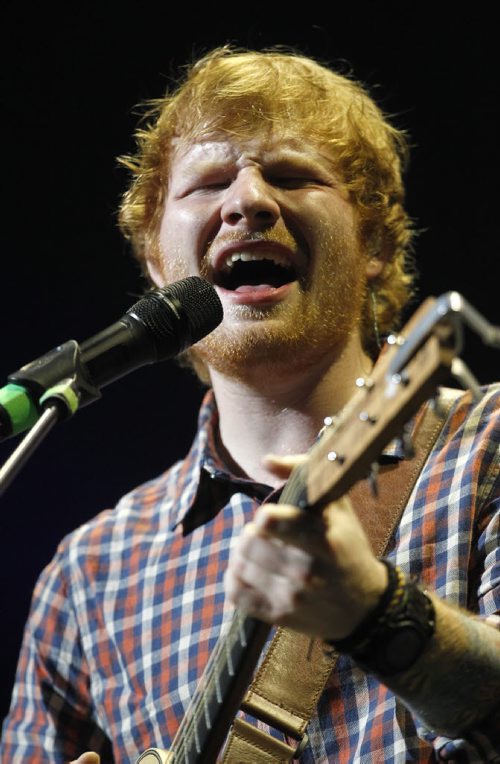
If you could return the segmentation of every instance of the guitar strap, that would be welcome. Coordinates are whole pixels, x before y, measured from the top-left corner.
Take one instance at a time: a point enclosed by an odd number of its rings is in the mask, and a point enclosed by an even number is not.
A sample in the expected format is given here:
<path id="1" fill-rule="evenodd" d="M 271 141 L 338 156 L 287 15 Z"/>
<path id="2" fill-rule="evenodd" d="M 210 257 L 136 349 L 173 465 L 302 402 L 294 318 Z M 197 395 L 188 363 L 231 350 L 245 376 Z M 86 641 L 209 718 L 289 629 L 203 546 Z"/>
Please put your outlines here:
<path id="1" fill-rule="evenodd" d="M 323 641 L 285 628 L 278 628 L 241 706 L 242 710 L 298 742 L 294 747 L 275 738 L 238 717 L 234 720 L 223 755 L 222 764 L 285 764 L 299 758 L 302 746 L 307 742 L 306 729 L 325 685 L 335 665 L 338 654 L 325 654 Z M 357 482 L 348 494 L 378 558 L 384 556 L 422 467 L 446 420 L 452 404 L 463 391 L 441 387 L 437 407 L 427 402 L 417 415 L 413 435 L 413 456 L 394 464 L 381 465 L 377 480 L 377 497 L 374 496 L 366 480 Z"/>

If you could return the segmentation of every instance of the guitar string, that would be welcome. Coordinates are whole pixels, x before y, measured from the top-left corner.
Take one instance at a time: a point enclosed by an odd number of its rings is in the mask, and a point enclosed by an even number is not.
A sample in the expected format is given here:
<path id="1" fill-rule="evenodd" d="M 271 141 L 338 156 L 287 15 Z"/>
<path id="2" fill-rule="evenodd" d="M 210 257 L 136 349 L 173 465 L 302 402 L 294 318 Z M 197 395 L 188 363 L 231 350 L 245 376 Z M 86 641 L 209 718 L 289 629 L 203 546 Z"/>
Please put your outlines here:
<path id="1" fill-rule="evenodd" d="M 205 709 L 200 709 L 202 696 L 207 692 L 214 693 L 214 687 L 217 688 L 217 677 L 221 672 L 225 662 L 224 653 L 226 646 L 226 641 L 231 640 L 231 650 L 235 643 L 235 632 L 238 639 L 240 628 L 239 622 L 242 616 L 239 612 L 235 611 L 228 630 L 220 635 L 208 661 L 205 670 L 192 698 L 187 714 L 182 721 L 172 742 L 172 749 L 174 754 L 185 755 L 186 746 L 189 741 L 191 746 L 194 732 L 202 715 L 205 716 Z"/>
<path id="2" fill-rule="evenodd" d="M 231 658 L 232 650 L 238 640 L 242 647 L 246 647 L 241 638 L 242 626 L 242 618 L 244 624 L 244 616 L 239 611 L 235 611 L 227 633 L 221 634 L 207 663 L 205 670 L 192 698 L 188 712 L 182 721 L 172 742 L 172 750 L 174 755 L 186 756 L 186 745 L 192 746 L 193 740 L 197 734 L 198 724 L 202 716 L 206 718 L 207 714 L 206 703 L 202 701 L 208 691 L 217 695 L 217 679 L 224 667 L 228 668 Z M 303 490 L 303 470 L 295 469 L 290 475 L 278 503 L 293 501 L 293 497 L 298 495 Z M 229 655 L 228 654 L 228 646 L 230 642 Z"/>

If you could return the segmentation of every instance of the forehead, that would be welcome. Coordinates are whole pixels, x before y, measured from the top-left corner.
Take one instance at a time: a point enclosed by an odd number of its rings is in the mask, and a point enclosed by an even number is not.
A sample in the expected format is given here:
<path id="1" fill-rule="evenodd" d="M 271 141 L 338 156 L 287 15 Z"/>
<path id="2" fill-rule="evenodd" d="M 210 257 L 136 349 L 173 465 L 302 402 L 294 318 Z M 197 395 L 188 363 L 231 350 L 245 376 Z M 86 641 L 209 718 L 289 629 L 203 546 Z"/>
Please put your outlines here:
<path id="1" fill-rule="evenodd" d="M 221 137 L 180 144 L 173 147 L 171 166 L 171 173 L 195 171 L 207 167 L 230 164 L 239 166 L 252 165 L 295 165 L 318 164 L 326 170 L 333 169 L 333 161 L 325 149 L 306 139 L 289 136 L 267 136 L 248 139 Z"/>

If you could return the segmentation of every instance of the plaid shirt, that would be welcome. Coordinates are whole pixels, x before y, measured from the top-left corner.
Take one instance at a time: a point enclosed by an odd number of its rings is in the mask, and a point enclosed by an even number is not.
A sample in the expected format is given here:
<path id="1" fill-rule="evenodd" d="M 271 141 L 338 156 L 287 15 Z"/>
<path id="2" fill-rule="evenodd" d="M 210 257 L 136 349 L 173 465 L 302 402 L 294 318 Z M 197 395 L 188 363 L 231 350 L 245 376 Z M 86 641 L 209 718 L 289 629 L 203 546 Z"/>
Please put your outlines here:
<path id="1" fill-rule="evenodd" d="M 223 579 L 232 540 L 271 489 L 230 475 L 218 458 L 213 437 L 218 417 L 212 394 L 208 394 L 200 413 L 199 429 L 189 455 L 166 473 L 125 496 L 113 511 L 106 511 L 65 538 L 37 585 L 24 639 L 10 714 L 4 724 L 2 746 L 4 764 L 32 764 L 66 762 L 87 749 L 100 751 L 103 764 L 132 762 L 148 746 L 168 748 L 213 648 L 223 622 L 232 615 L 224 600 Z M 479 404 L 472 406 L 467 395 L 456 404 L 422 472 L 405 511 L 387 557 L 440 596 L 500 626 L 500 581 L 499 475 L 500 387 L 490 387 Z M 301 762 L 367 762 L 493 761 L 500 750 L 500 741 L 477 729 L 465 741 L 436 737 L 419 722 L 387 688 L 355 666 L 347 657 L 340 657 L 308 729 L 310 742 Z"/>

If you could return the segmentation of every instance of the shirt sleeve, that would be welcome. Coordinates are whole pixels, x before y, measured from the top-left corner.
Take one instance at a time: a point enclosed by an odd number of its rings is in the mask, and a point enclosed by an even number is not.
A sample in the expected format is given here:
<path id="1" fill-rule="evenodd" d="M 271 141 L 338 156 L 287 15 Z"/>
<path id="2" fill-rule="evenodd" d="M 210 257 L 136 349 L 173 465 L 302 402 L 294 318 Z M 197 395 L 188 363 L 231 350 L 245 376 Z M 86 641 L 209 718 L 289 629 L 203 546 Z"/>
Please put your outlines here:
<path id="1" fill-rule="evenodd" d="M 0 750 L 0 759 L 11 764 L 56 764 L 69 762 L 88 749 L 98 752 L 106 764 L 114 762 L 110 742 L 97 723 L 92 707 L 88 666 L 84 656 L 75 612 L 70 599 L 68 581 L 65 571 L 63 544 L 54 559 L 42 573 L 35 588 L 29 617 L 25 629 L 10 710 L 4 722 Z"/>
<path id="2" fill-rule="evenodd" d="M 476 618 L 485 622 L 489 627 L 500 631 L 500 499 L 497 485 L 496 496 L 491 503 L 486 525 L 480 534 L 479 547 L 485 561 L 484 571 L 481 577 L 479 589 L 479 607 L 480 615 Z M 491 714 L 475 729 L 467 735 L 467 741 L 473 745 L 475 750 L 480 752 L 482 762 L 500 762 L 500 701 L 497 697 L 497 705 Z M 446 755 L 447 745 L 441 750 L 441 758 L 446 761 L 450 760 Z M 496 690 L 500 697 L 500 685 Z"/>
<path id="3" fill-rule="evenodd" d="M 478 470 L 477 480 L 464 483 L 464 496 L 475 494 L 480 510 L 477 519 L 475 550 L 472 559 L 477 586 L 472 586 L 470 593 L 470 609 L 478 615 L 472 616 L 500 632 L 500 402 L 500 390 L 496 385 L 491 395 L 487 396 L 485 408 L 480 420 L 482 426 L 478 427 L 472 414 L 472 426 L 476 431 L 474 457 L 463 468 L 465 476 L 474 469 Z M 458 760 L 489 762 L 500 762 L 500 703 L 481 724 L 465 733 L 463 739 L 453 740 L 438 736 L 434 741 L 439 761 L 454 762 Z M 475 481 L 477 488 L 472 492 L 470 487 Z"/>

